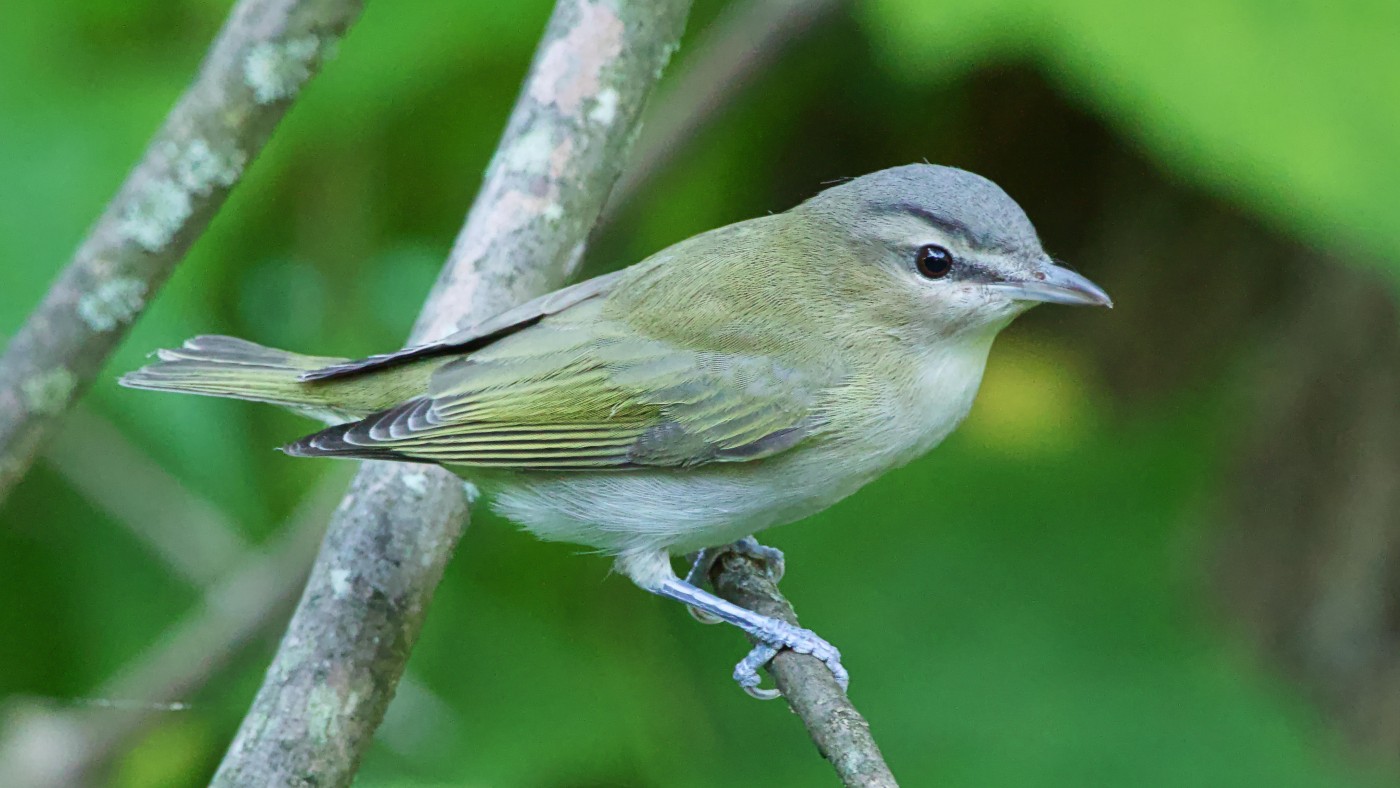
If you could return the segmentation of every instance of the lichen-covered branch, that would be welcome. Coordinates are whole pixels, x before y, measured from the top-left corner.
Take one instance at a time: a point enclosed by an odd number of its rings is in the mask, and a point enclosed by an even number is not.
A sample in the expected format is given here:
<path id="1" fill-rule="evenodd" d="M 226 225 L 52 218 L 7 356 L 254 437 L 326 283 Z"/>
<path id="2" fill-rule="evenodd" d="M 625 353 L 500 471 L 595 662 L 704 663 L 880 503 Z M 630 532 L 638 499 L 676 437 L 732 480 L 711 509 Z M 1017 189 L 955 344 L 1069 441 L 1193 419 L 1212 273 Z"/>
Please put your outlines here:
<path id="1" fill-rule="evenodd" d="M 252 706 L 215 777 L 214 785 L 347 785 L 384 714 L 423 623 L 431 596 L 466 524 L 467 506 L 460 482 L 445 471 L 388 463 L 366 463 L 333 517 L 301 601 Z M 464 227 L 410 338 L 419 343 L 449 333 L 469 319 L 482 319 L 563 284 L 579 262 L 587 238 L 625 162 L 643 104 L 680 37 L 690 0 L 558 0 L 500 145 Z"/>
<path id="2" fill-rule="evenodd" d="M 131 325 L 204 229 L 326 54 L 360 13 L 363 0 L 242 0 L 234 8 L 191 85 L 177 103 L 143 155 L 65 269 L 0 357 L 0 501 L 25 473 L 48 428 L 86 388 Z"/>
<path id="3" fill-rule="evenodd" d="M 315 514 L 299 513 L 270 549 L 254 553 L 241 543 L 226 517 L 186 491 L 125 442 L 112 426 L 78 406 L 45 445 L 44 454 L 62 475 L 167 563 L 167 567 L 200 587 L 219 581 L 206 595 L 211 601 L 163 635 L 157 643 L 92 693 L 99 698 L 134 699 L 146 704 L 130 709 L 53 709 L 37 705 L 7 710 L 15 717 L 0 735 L 0 785 L 60 786 L 91 782 L 162 713 L 160 704 L 199 696 L 205 684 L 220 675 L 245 642 L 258 642 L 289 616 L 315 555 L 326 520 L 302 522 Z M 771 5 L 769 0 L 749 0 L 726 10 L 713 29 L 705 32 L 679 65 L 672 87 L 647 110 L 650 117 L 622 181 L 614 189 L 609 213 L 638 196 L 655 174 L 668 168 L 722 113 L 722 108 L 754 82 L 789 44 L 805 35 L 842 0 L 794 0 L 788 5 Z M 399 704 L 408 697 L 431 697 L 431 692 L 407 674 L 400 682 Z M 376 740 L 395 750 L 389 727 L 398 706 L 392 706 Z M 718 98 L 710 91 L 690 88 L 718 82 L 730 95 Z M 319 513 L 320 488 L 307 498 Z M 95 438 L 102 448 L 94 453 L 90 445 Z M 420 704 L 407 714 L 422 713 Z"/>
<path id="4" fill-rule="evenodd" d="M 870 732 L 869 725 L 841 689 L 824 663 L 815 657 L 784 650 L 775 657 L 769 669 L 789 706 L 802 719 L 819 751 L 832 765 L 846 786 L 866 788 L 895 788 L 897 784 Z M 763 614 L 797 625 L 797 617 L 791 605 L 780 593 L 764 567 L 747 557 L 725 552 L 712 568 L 711 579 L 718 594 L 734 603 Z"/>

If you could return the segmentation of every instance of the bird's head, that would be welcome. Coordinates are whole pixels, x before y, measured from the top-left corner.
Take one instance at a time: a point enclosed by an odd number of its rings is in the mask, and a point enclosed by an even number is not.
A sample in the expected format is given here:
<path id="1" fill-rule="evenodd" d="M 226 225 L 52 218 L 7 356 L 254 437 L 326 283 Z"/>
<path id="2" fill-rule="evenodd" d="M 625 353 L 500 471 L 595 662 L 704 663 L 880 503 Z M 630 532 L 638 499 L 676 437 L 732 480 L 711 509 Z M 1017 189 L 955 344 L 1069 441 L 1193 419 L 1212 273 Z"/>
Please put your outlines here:
<path id="1" fill-rule="evenodd" d="M 796 209 L 831 228 L 852 245 L 860 262 L 855 270 L 842 273 L 859 288 L 872 314 L 883 315 L 893 325 L 918 328 L 918 334 L 932 338 L 995 333 L 1013 318 L 1038 303 L 1113 306 L 1107 294 L 1087 278 L 1055 262 L 1042 248 L 1035 230 L 1020 206 L 992 181 L 961 169 L 927 164 L 916 164 L 888 169 L 857 178 L 825 190 Z"/>

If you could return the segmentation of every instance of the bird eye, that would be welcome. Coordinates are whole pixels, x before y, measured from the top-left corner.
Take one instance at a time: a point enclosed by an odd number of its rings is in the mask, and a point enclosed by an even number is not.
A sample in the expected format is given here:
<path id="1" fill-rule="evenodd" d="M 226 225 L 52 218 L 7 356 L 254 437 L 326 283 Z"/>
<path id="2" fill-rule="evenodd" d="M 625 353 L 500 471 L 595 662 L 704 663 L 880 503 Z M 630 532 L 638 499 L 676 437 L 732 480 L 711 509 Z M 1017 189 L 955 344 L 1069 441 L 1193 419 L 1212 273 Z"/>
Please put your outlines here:
<path id="1" fill-rule="evenodd" d="M 954 262 L 954 256 L 944 247 L 930 244 L 920 247 L 916 255 L 916 266 L 920 274 L 929 279 L 937 279 L 945 277 L 952 269 Z"/>

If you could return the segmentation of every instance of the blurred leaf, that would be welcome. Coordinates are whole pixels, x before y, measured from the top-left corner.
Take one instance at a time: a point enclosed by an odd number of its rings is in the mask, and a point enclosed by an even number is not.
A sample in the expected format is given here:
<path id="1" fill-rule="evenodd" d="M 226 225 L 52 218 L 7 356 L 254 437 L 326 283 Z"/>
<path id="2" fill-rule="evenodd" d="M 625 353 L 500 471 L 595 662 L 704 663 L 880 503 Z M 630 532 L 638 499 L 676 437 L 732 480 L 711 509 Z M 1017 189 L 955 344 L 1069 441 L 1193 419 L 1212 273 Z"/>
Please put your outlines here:
<path id="1" fill-rule="evenodd" d="M 862 13 L 892 74 L 907 80 L 947 80 L 986 60 L 1032 60 L 1044 67 L 1073 99 L 1090 104 L 1122 133 L 1141 142 L 1174 171 L 1248 203 L 1319 248 L 1360 247 L 1400 267 L 1400 225 L 1393 217 L 1400 200 L 1400 99 L 1400 4 L 1384 0 L 1337 3 L 1320 0 L 1211 2 L 1206 0 L 1141 5 L 1108 3 L 1101 0 L 999 0 L 983 3 L 949 3 L 920 0 L 865 0 Z"/>
<path id="2" fill-rule="evenodd" d="M 993 451 L 1015 456 L 1066 451 L 1084 439 L 1092 429 L 1095 411 L 1095 393 L 1083 382 L 1079 361 L 1063 348 L 1044 342 L 1036 343 L 1022 338 L 1001 338 L 990 360 L 973 409 L 960 431 L 969 443 L 982 445 Z"/>
<path id="3" fill-rule="evenodd" d="M 139 742 L 121 761 L 113 780 L 114 788 L 172 788 L 189 785 L 191 775 L 204 767 L 206 755 L 213 747 L 211 732 L 200 716 L 186 712 L 171 712 Z"/>

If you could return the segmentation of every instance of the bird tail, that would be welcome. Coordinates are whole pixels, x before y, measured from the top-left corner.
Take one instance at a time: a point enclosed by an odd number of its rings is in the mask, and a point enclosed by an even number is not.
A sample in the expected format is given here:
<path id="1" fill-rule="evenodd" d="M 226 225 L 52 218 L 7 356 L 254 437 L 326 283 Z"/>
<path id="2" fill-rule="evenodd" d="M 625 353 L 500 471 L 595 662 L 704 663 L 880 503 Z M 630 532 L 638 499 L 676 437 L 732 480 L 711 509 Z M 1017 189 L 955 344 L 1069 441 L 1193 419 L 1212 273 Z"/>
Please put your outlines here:
<path id="1" fill-rule="evenodd" d="M 156 352 L 157 362 L 127 374 L 120 379 L 121 385 L 132 388 L 204 395 L 271 403 L 325 421 L 339 422 L 365 415 L 346 408 L 340 387 L 302 381 L 301 376 L 306 372 L 341 363 L 347 359 L 303 355 L 263 346 L 233 337 L 208 335 L 193 337 L 177 349 L 163 349 Z"/>

